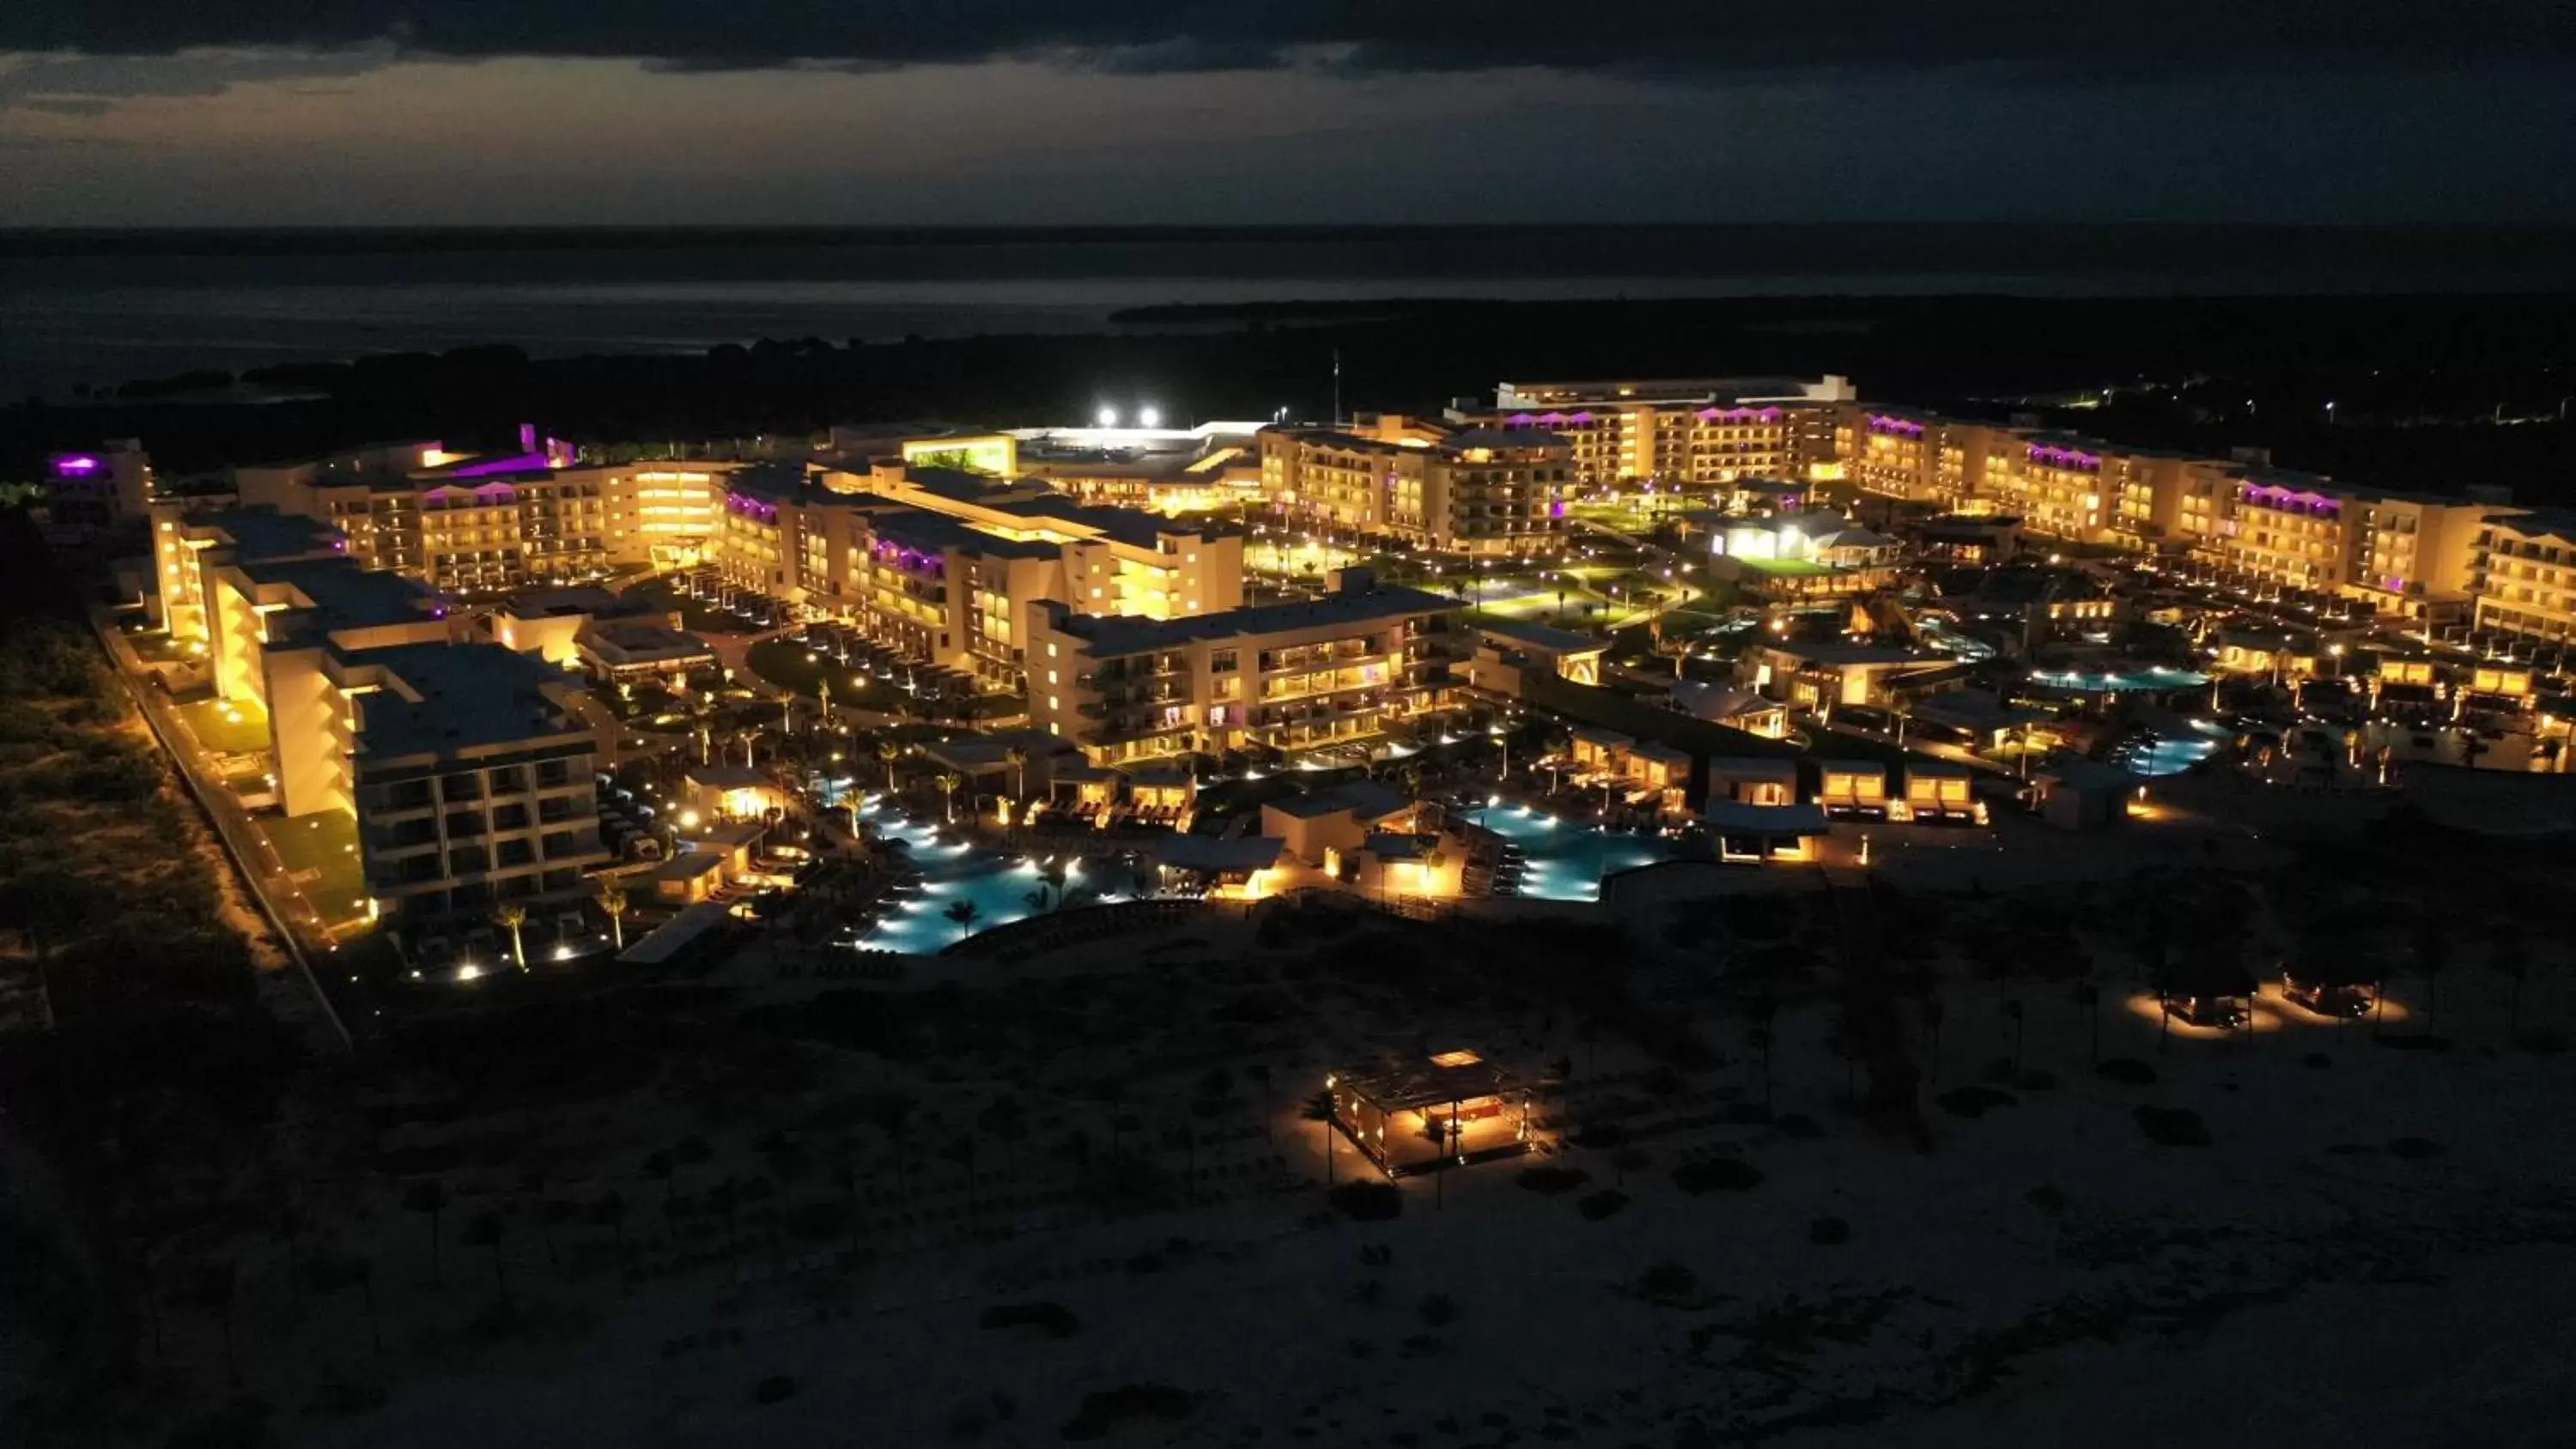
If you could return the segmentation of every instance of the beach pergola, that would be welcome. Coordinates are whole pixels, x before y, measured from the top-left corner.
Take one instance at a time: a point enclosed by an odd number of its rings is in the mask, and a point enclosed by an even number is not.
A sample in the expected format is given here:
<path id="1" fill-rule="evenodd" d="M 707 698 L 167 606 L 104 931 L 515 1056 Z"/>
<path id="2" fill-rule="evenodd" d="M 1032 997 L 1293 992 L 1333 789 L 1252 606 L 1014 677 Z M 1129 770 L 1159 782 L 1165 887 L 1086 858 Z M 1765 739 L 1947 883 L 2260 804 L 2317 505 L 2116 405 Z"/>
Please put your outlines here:
<path id="1" fill-rule="evenodd" d="M 1335 1073 L 1326 1079 L 1336 1107 L 1335 1124 L 1391 1178 L 1527 1152 L 1530 1141 L 1530 1093 L 1524 1085 L 1471 1050 L 1452 1050 L 1421 1059 L 1368 1064 Z"/>

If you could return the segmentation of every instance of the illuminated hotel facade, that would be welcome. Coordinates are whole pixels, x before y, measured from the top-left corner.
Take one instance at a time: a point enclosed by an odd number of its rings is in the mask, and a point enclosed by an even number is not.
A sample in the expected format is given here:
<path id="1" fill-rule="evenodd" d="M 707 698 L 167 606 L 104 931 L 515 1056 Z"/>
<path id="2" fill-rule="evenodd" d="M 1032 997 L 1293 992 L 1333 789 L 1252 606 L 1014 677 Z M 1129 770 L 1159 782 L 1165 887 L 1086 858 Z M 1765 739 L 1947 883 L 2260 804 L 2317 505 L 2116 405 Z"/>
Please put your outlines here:
<path id="1" fill-rule="evenodd" d="M 520 452 L 490 457 L 451 454 L 433 440 L 383 445 L 296 464 L 234 468 L 233 484 L 242 503 L 315 518 L 348 535 L 352 557 L 367 567 L 395 570 L 442 590 L 470 594 L 598 578 L 622 566 L 685 567 L 701 561 L 720 522 L 723 480 L 743 464 L 651 461 L 624 465 L 579 466 L 568 444 L 538 437 L 523 429 Z"/>
<path id="2" fill-rule="evenodd" d="M 1576 481 L 1572 452 L 1565 440 L 1538 428 L 1453 427 L 1405 415 L 1360 415 L 1348 427 L 1275 426 L 1259 434 L 1262 491 L 1294 522 L 1424 548 L 1489 557 L 1518 556 L 1552 551 L 1564 541 L 1567 503 Z"/>
<path id="3" fill-rule="evenodd" d="M 888 461 L 863 474 L 763 467 L 736 474 L 725 494 L 714 559 L 723 577 L 818 615 L 849 620 L 871 638 L 1004 687 L 1017 685 L 1025 663 L 1030 609 L 1041 601 L 1057 601 L 1082 613 L 1164 620 L 1221 612 L 1243 604 L 1242 538 L 1233 532 L 1202 529 L 1130 510 L 1087 508 L 1044 487 Z"/>
<path id="4" fill-rule="evenodd" d="M 184 514 L 176 504 L 157 504 L 152 519 L 163 614 L 174 636 L 205 656 L 216 699 L 236 719 L 256 713 L 265 726 L 265 790 L 245 789 L 244 804 L 277 807 L 291 824 L 334 812 L 354 818 L 365 897 L 316 903 L 330 925 L 356 918 L 484 913 L 500 903 L 575 898 L 587 873 L 606 862 L 593 792 L 598 733 L 575 713 L 579 684 L 535 656 L 463 639 L 461 620 L 438 594 L 394 572 L 360 566 L 346 538 L 313 520 L 258 507 Z"/>
<path id="5" fill-rule="evenodd" d="M 2248 459 L 2224 459 L 2139 448 L 2047 430 L 1953 419 L 1918 410 L 1856 405 L 1845 408 L 1834 432 L 1842 477 L 1864 491 L 1958 512 L 2015 516 L 2033 534 L 2163 556 L 2248 590 L 2295 591 L 2360 604 L 2383 616 L 2431 623 L 2516 618 L 2521 612 L 2481 604 L 2480 535 L 2520 512 L 2493 502 L 2358 487 Z M 2546 622 L 2547 606 L 2526 612 Z"/>
<path id="6" fill-rule="evenodd" d="M 1833 459 L 1836 405 L 1856 396 L 1847 378 L 1829 376 L 1814 380 L 1771 378 L 1633 379 L 1608 381 L 1499 383 L 1492 408 L 1455 406 L 1444 415 L 1453 423 L 1476 428 L 1537 430 L 1564 440 L 1577 483 L 1591 488 L 1648 479 L 1683 485 L 1714 485 L 1748 477 L 1807 478 L 1815 465 Z"/>
<path id="7" fill-rule="evenodd" d="M 1030 722 L 1080 746 L 1092 764 L 1109 765 L 1194 751 L 1221 751 L 1255 743 L 1277 748 L 1311 748 L 1383 733 L 1389 722 L 1436 707 L 1449 699 L 1451 644 L 1466 644 L 1456 625 L 1457 602 L 1423 590 L 1378 585 L 1365 569 L 1339 571 L 1322 598 L 1244 608 L 1195 618 L 1163 621 L 1087 616 L 1052 601 L 1035 610 L 1029 672 Z"/>

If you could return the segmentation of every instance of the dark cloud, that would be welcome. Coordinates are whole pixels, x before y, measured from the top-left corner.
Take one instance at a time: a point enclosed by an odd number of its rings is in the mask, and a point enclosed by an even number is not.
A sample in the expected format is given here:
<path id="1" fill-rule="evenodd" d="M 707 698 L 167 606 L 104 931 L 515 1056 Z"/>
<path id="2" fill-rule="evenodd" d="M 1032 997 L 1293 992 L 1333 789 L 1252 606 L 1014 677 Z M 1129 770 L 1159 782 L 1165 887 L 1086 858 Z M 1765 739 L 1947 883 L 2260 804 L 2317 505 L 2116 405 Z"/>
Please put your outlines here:
<path id="1" fill-rule="evenodd" d="M 2158 72 L 2363 66 L 2436 70 L 2487 57 L 2576 57 L 2576 4 L 2563 0 L 1867 0 L 1797 5 L 1739 0 L 1596 0 L 1576 6 L 1523 0 L 895 0 L 87 0 L 16 0 L 0 4 L 0 50 L 71 51 L 94 55 L 157 55 L 203 47 L 327 50 L 395 44 L 404 53 L 465 59 L 504 56 L 634 58 L 682 69 L 759 68 L 803 62 L 864 69 L 1013 57 L 1123 72 L 1224 70 L 1314 64 L 1358 72 L 1474 71 L 1526 67 L 1710 76 L 1791 69 L 1996 65 L 2029 68 L 2077 80 Z"/>

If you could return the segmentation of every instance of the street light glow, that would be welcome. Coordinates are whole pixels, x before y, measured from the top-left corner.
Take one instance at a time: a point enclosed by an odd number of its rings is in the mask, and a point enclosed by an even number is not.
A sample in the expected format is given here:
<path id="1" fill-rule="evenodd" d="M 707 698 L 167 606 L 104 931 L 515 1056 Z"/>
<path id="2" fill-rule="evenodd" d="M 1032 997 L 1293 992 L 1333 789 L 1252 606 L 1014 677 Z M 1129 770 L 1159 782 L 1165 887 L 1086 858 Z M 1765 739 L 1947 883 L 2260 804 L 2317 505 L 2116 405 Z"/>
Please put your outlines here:
<path id="1" fill-rule="evenodd" d="M 1160 422 L 1159 409 L 1149 405 L 1140 409 L 1138 413 L 1138 425 L 1143 428 L 1151 429 L 1159 426 Z"/>
<path id="2" fill-rule="evenodd" d="M 1118 425 L 1119 415 L 1115 407 L 1101 406 L 1095 414 L 1095 425 L 1101 428 L 1113 428 Z"/>

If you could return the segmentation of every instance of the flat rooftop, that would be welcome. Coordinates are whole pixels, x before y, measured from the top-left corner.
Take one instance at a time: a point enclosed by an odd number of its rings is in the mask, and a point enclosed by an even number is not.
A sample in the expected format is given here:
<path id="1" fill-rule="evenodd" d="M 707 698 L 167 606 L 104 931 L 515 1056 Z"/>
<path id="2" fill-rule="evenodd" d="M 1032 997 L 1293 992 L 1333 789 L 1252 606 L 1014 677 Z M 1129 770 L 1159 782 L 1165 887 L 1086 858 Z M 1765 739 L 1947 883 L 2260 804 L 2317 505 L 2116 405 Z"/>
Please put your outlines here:
<path id="1" fill-rule="evenodd" d="M 187 527 L 216 529 L 231 541 L 236 561 L 247 563 L 336 554 L 346 547 L 340 531 L 323 521 L 299 515 L 284 514 L 266 506 L 191 511 L 183 516 Z"/>
<path id="2" fill-rule="evenodd" d="M 1487 635 L 1497 636 L 1523 645 L 1558 654 L 1597 652 L 1606 649 L 1604 642 L 1585 635 L 1532 622 L 1508 619 L 1479 620 L 1475 626 Z"/>
<path id="3" fill-rule="evenodd" d="M 312 602 L 312 613 L 291 631 L 296 635 L 424 621 L 436 617 L 441 605 L 439 597 L 420 584 L 393 572 L 364 570 L 348 560 L 334 557 L 257 563 L 244 566 L 242 572 L 259 583 L 288 585 Z"/>
<path id="4" fill-rule="evenodd" d="M 1093 642 L 1095 655 L 1114 656 L 1178 647 L 1191 642 L 1353 626 L 1401 617 L 1448 612 L 1461 607 L 1451 597 L 1403 586 L 1381 585 L 1326 595 L 1322 598 L 1254 606 L 1173 620 L 1155 620 L 1139 616 L 1073 615 L 1066 620 L 1064 631 Z"/>
<path id="5" fill-rule="evenodd" d="M 389 686 L 361 697 L 357 741 L 360 753 L 387 757 L 450 752 L 576 732 L 580 728 L 545 693 L 546 686 L 564 682 L 563 672 L 533 656 L 488 643 L 422 643 L 360 651 L 348 656 L 350 663 L 383 667 L 421 697 L 415 702 Z"/>

